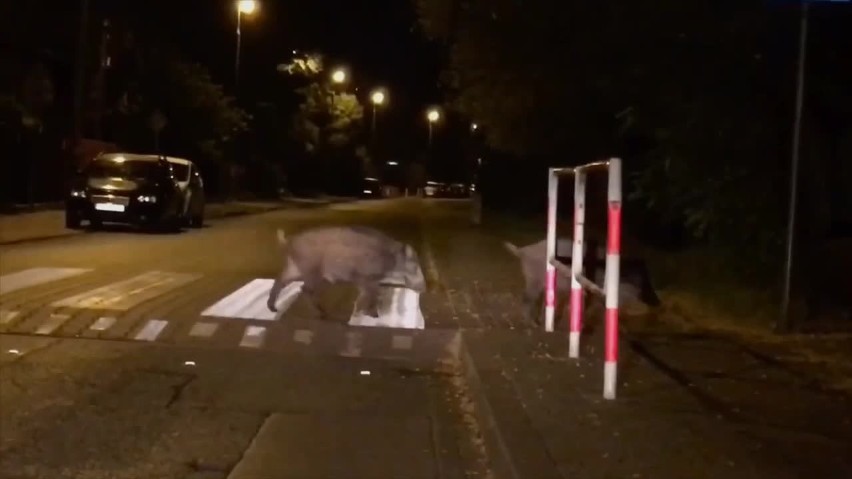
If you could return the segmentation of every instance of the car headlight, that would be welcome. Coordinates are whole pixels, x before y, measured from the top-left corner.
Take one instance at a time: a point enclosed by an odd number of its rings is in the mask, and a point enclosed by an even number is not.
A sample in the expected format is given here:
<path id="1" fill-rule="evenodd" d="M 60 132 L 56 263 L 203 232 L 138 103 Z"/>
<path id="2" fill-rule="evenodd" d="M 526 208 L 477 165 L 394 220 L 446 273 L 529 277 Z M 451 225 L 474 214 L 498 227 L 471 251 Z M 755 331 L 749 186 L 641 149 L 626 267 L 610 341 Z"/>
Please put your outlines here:
<path id="1" fill-rule="evenodd" d="M 157 198 L 155 196 L 149 195 L 141 195 L 137 197 L 137 200 L 142 203 L 155 203 L 157 202 Z"/>
<path id="2" fill-rule="evenodd" d="M 80 189 L 74 189 L 72 190 L 71 191 L 71 196 L 74 197 L 81 198 L 85 198 L 86 194 L 84 190 Z"/>

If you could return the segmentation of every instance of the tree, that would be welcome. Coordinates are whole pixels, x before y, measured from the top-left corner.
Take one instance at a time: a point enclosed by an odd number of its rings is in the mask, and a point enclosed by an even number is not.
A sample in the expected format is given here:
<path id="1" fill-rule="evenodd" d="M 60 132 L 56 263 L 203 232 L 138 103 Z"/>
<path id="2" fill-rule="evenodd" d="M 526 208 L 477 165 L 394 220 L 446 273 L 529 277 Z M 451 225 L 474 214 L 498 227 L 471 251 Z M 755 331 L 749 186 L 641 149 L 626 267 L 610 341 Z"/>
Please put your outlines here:
<path id="1" fill-rule="evenodd" d="M 222 86 L 213 82 L 206 68 L 197 64 L 186 62 L 174 56 L 160 54 L 149 58 L 137 76 L 133 75 L 120 91 L 113 114 L 113 135 L 120 143 L 145 151 L 153 151 L 156 145 L 155 134 L 151 127 L 150 119 L 160 113 L 168 123 L 161 133 L 161 149 L 200 156 L 206 160 L 223 161 L 225 148 L 235 135 L 247 129 L 248 114 L 237 106 L 233 99 L 224 94 Z"/>
<path id="2" fill-rule="evenodd" d="M 303 100 L 293 120 L 292 134 L 305 148 L 308 153 L 320 154 L 325 147 L 341 148 L 353 145 L 360 128 L 364 115 L 364 108 L 356 96 L 336 87 L 326 77 L 322 56 L 315 53 L 294 59 L 292 63 L 279 66 L 278 70 L 296 79 L 302 85 L 296 90 Z"/>
<path id="3" fill-rule="evenodd" d="M 364 113 L 363 107 L 356 95 L 348 93 L 328 79 L 322 56 L 317 54 L 310 54 L 296 58 L 292 63 L 279 65 L 278 70 L 296 82 L 296 90 L 301 102 L 292 120 L 290 135 L 302 146 L 307 157 L 314 160 L 308 165 L 302 165 L 302 169 L 310 169 L 315 173 L 314 183 L 330 188 L 329 179 L 360 175 L 362 159 L 356 154 L 360 147 L 359 136 L 361 132 Z M 328 171 L 332 168 L 345 174 L 329 175 Z"/>
<path id="4" fill-rule="evenodd" d="M 419 0 L 421 25 L 429 36 L 449 46 L 449 61 L 444 80 L 455 96 L 455 107 L 482 125 L 489 146 L 525 157 L 532 155 L 564 156 L 567 151 L 577 164 L 607 155 L 628 153 L 626 187 L 636 205 L 648 211 L 647 217 L 685 223 L 693 237 L 737 251 L 768 253 L 763 259 L 769 259 L 780 244 L 783 221 L 778 204 L 783 202 L 784 171 L 779 140 L 786 126 L 777 120 L 790 118 L 778 105 L 782 86 L 776 80 L 783 74 L 769 66 L 761 44 L 769 24 L 760 2 L 738 2 L 734 6 L 716 2 L 609 2 L 489 1 Z M 628 150 L 629 142 L 647 146 Z M 743 208 L 743 198 L 749 198 L 748 208 Z"/>

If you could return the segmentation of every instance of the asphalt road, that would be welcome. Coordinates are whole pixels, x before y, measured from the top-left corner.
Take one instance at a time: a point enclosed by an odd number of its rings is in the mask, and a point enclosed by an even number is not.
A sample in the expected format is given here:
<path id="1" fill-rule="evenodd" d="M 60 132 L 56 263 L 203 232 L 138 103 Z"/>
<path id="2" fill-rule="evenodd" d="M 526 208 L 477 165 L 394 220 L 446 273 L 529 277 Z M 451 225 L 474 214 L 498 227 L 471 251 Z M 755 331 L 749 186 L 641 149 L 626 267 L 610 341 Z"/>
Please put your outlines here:
<path id="1" fill-rule="evenodd" d="M 457 388 L 453 386 L 458 371 L 435 363 L 455 334 L 439 328 L 442 316 L 426 312 L 426 330 L 347 327 L 356 295 L 346 287 L 329 288 L 322 297 L 333 319 L 321 322 L 299 296 L 278 318 L 264 311 L 265 289 L 282 264 L 275 242 L 276 227 L 291 233 L 311 225 L 353 223 L 376 226 L 421 249 L 423 242 L 419 201 L 400 200 L 343 204 L 325 208 L 288 210 L 212 222 L 204 228 L 175 234 L 144 234 L 120 229 L 0 248 L 0 457 L 0 478 L 73 478 L 378 477 L 458 477 L 480 464 L 464 424 Z"/>

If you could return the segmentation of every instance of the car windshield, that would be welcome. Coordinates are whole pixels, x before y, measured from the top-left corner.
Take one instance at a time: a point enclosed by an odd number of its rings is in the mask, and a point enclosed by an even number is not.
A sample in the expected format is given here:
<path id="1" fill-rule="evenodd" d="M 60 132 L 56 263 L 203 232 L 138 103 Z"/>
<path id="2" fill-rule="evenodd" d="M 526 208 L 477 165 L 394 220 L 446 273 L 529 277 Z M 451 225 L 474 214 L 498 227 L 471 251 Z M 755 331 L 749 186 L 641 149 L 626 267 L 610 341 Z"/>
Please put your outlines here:
<path id="1" fill-rule="evenodd" d="M 110 177 L 125 178 L 152 178 L 162 174 L 163 170 L 162 166 L 155 161 L 145 160 L 125 160 L 120 162 L 113 159 L 96 159 L 90 164 L 86 170 L 87 176 L 95 178 L 106 178 Z"/>
<path id="2" fill-rule="evenodd" d="M 188 165 L 180 163 L 170 162 L 173 173 L 175 177 L 179 181 L 188 181 L 189 173 L 189 169 Z"/>

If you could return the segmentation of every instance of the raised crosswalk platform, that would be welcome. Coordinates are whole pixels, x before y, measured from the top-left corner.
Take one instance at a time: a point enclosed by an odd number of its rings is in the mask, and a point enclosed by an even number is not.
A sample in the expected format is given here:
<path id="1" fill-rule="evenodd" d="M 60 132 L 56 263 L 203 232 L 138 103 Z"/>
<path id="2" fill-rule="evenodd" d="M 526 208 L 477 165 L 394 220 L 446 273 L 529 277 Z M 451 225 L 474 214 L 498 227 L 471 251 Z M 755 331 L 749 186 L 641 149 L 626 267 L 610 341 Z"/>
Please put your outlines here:
<path id="1" fill-rule="evenodd" d="M 0 333 L 43 336 L 76 337 L 230 347 L 251 350 L 282 350 L 383 358 L 435 358 L 452 346 L 454 332 L 450 330 L 426 330 L 426 321 L 420 307 L 418 293 L 402 288 L 388 288 L 382 291 L 379 303 L 379 317 L 370 317 L 356 310 L 352 302 L 348 320 L 318 320 L 297 312 L 302 285 L 295 282 L 283 290 L 278 299 L 278 312 L 272 312 L 265 306 L 273 280 L 269 278 L 248 278 L 231 275 L 223 276 L 189 272 L 149 271 L 115 271 L 99 272 L 95 269 L 38 267 L 0 275 Z"/>

